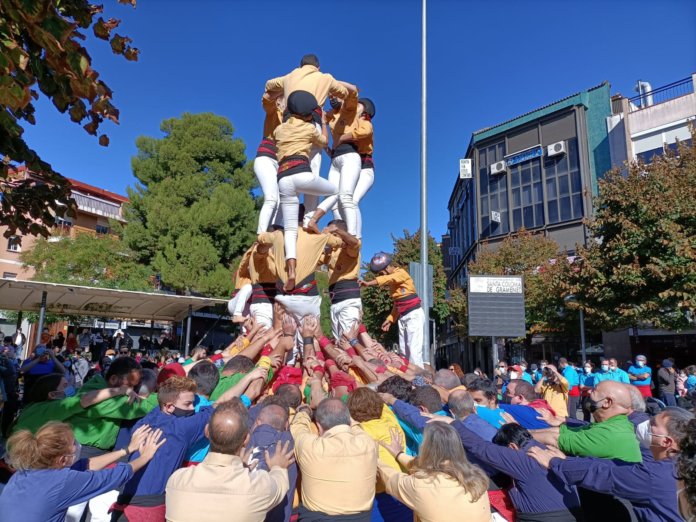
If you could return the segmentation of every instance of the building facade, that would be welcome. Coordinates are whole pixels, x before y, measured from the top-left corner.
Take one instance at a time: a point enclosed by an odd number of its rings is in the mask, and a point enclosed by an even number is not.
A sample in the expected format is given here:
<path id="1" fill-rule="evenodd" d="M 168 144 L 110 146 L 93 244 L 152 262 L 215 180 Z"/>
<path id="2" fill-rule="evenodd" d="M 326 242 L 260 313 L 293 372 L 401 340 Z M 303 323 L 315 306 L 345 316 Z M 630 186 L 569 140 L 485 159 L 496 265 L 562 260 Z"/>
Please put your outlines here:
<path id="1" fill-rule="evenodd" d="M 597 193 L 597 180 L 612 167 L 606 119 L 611 116 L 610 85 L 606 82 L 504 122 L 473 133 L 465 157 L 470 161 L 471 175 L 456 180 L 448 205 L 450 219 L 448 224 L 449 246 L 445 256 L 449 286 L 466 289 L 467 267 L 484 244 L 493 249 L 508 235 L 522 228 L 543 233 L 555 240 L 561 248 L 571 254 L 586 241 L 587 231 L 582 220 L 592 214 L 592 196 Z M 489 359 L 486 345 L 470 346 L 468 339 L 455 336 L 451 331 L 444 336 L 443 351 L 453 355 L 458 353 L 466 367 L 485 366 Z"/>

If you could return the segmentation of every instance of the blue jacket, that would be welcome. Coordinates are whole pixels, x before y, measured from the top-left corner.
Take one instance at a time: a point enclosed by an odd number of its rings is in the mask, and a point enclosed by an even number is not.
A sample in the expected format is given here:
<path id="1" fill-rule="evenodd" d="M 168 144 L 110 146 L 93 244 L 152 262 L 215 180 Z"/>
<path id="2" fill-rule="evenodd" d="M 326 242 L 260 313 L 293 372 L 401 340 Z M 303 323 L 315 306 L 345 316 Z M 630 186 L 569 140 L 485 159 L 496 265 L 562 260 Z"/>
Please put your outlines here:
<path id="1" fill-rule="evenodd" d="M 523 427 L 527 429 L 542 429 L 550 427 L 545 421 L 538 419 L 539 413 L 533 408 L 529 406 L 520 404 L 516 405 L 506 404 L 499 404 L 499 408 L 508 413 Z"/>
<path id="2" fill-rule="evenodd" d="M 508 475 L 513 481 L 513 485 L 509 492 L 510 497 L 517 511 L 524 513 L 542 513 L 565 510 L 576 510 L 581 506 L 575 487 L 569 486 L 526 454 L 527 450 L 533 446 L 545 447 L 535 441 L 531 441 L 519 450 L 501 446 L 485 441 L 469 430 L 459 420 L 451 424 L 457 430 L 468 453 L 472 454 L 478 460 L 499 471 Z"/>
<path id="3" fill-rule="evenodd" d="M 418 454 L 418 450 L 423 439 L 423 431 L 428 420 L 427 418 L 422 416 L 420 410 L 416 407 L 410 404 L 400 400 L 396 400 L 392 407 L 392 409 L 396 416 L 406 436 L 407 450 L 408 454 L 414 456 Z M 434 413 L 438 415 L 448 416 L 444 409 Z"/>
<path id="4" fill-rule="evenodd" d="M 654 460 L 651 451 L 641 448 L 643 463 L 631 464 L 622 461 L 593 458 L 570 457 L 565 459 L 552 459 L 550 470 L 567 484 L 578 486 L 598 492 L 611 494 L 631 502 L 638 520 L 646 522 L 673 522 L 682 521 L 678 507 L 675 459 Z"/>

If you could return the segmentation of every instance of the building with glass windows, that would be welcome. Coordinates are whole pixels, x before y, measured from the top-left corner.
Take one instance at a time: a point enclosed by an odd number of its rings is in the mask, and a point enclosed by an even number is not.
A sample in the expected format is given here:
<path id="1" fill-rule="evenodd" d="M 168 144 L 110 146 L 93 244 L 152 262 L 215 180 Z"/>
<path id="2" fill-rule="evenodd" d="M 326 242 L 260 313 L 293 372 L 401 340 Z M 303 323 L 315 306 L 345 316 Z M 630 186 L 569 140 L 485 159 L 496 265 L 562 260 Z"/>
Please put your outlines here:
<path id="1" fill-rule="evenodd" d="M 449 286 L 465 288 L 467 280 L 467 264 L 474 259 L 484 243 L 493 248 L 507 235 L 523 227 L 546 234 L 571 254 L 586 241 L 587 233 L 583 220 L 592 213 L 592 197 L 597 191 L 597 182 L 612 166 L 606 119 L 612 115 L 610 84 L 604 83 L 511 119 L 473 133 L 465 157 L 470 163 L 470 170 L 461 170 L 448 203 L 450 219 L 448 225 L 449 246 L 445 258 Z M 449 333 L 444 336 L 443 350 L 450 354 L 459 352 L 462 360 L 455 358 L 451 361 L 463 363 L 468 367 L 483 365 L 487 363 L 478 356 L 463 361 L 466 338 L 457 338 Z"/>

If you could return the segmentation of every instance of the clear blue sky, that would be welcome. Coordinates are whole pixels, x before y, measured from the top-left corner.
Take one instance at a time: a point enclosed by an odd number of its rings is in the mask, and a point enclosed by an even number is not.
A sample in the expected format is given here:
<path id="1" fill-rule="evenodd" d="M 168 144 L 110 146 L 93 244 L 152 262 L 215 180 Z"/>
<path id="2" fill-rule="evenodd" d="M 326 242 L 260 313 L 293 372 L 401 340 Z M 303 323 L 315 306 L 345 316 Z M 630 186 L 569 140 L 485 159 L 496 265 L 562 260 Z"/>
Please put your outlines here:
<path id="1" fill-rule="evenodd" d="M 134 63 L 112 55 L 106 42 L 90 42 L 93 64 L 114 91 L 114 104 L 121 109 L 121 125 L 105 124 L 102 129 L 112 138 L 107 149 L 44 102 L 38 103 L 37 126 L 26 130 L 30 144 L 62 174 L 120 193 L 135 182 L 129 165 L 138 135 L 160 136 L 160 121 L 187 112 L 212 112 L 229 117 L 252 158 L 261 135 L 263 119 L 260 100 L 265 80 L 293 69 L 303 54 L 314 51 L 321 60 L 322 70 L 356 85 L 376 103 L 375 134 L 376 182 L 362 203 L 365 258 L 379 249 L 392 249 L 391 235 L 419 228 L 420 50 L 420 0 L 295 1 L 258 0 L 141 0 L 136 10 L 108 1 L 106 14 L 124 20 L 118 32 L 132 37 L 142 56 Z M 508 119 L 608 79 L 613 93 L 631 94 L 637 78 L 650 81 L 654 88 L 686 77 L 696 70 L 696 2 L 688 0 L 576 1 L 497 1 L 429 0 L 428 166 L 430 232 L 438 239 L 446 232 L 447 202 L 458 171 L 458 159 L 463 156 L 473 131 Z"/>

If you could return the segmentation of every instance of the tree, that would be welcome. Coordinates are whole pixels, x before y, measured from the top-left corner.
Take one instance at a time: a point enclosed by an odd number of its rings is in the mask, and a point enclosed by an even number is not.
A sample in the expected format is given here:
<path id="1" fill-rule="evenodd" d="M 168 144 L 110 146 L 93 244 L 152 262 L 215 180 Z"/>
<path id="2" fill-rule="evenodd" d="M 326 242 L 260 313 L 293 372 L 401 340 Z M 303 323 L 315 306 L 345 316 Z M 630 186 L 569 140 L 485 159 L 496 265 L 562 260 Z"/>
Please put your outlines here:
<path id="1" fill-rule="evenodd" d="M 587 315 L 607 329 L 623 328 L 646 322 L 657 328 L 678 330 L 693 327 L 696 310 L 696 148 L 696 135 L 692 132 L 692 145 L 679 144 L 679 155 L 670 154 L 655 158 L 652 164 L 631 163 L 625 176 L 617 169 L 609 172 L 599 184 L 599 194 L 595 201 L 596 215 L 588 225 L 593 239 L 579 253 L 584 259 L 581 269 L 572 279 L 572 289 Z"/>
<path id="2" fill-rule="evenodd" d="M 164 285 L 185 292 L 195 292 L 228 298 L 232 289 L 231 268 L 236 258 L 242 255 L 255 239 L 257 202 L 250 192 L 256 180 L 246 164 L 243 141 L 233 137 L 234 129 L 229 119 L 209 113 L 186 115 L 166 120 L 161 125 L 164 138 L 139 137 L 136 142 L 138 153 L 132 160 L 133 172 L 139 183 L 128 191 L 130 202 L 125 208 L 126 223 L 121 232 L 126 245 L 136 253 L 137 260 L 148 265 L 159 274 Z"/>
<path id="3" fill-rule="evenodd" d="M 42 238 L 37 241 L 32 249 L 22 254 L 22 260 L 25 265 L 31 265 L 35 270 L 34 280 L 57 283 L 81 285 L 104 288 L 141 291 L 152 291 L 154 274 L 148 267 L 138 263 L 133 254 L 117 236 L 96 236 L 86 233 L 78 233 L 74 239 L 64 238 L 59 241 L 48 241 Z"/>
<path id="4" fill-rule="evenodd" d="M 392 301 L 387 288 L 368 287 L 362 290 L 362 297 L 364 312 L 364 322 L 369 331 L 378 337 L 383 343 L 390 344 L 398 341 L 398 328 L 394 325 L 386 334 L 381 331 L 381 325 L 388 315 L 392 308 Z M 449 309 L 446 296 L 446 282 L 441 251 L 433 237 L 428 235 L 428 250 L 429 264 L 433 265 L 433 291 L 434 301 L 431 305 L 431 318 L 435 320 L 437 324 L 441 324 L 449 315 Z M 420 262 L 420 230 L 412 235 L 408 230 L 404 230 L 404 236 L 399 238 L 393 237 L 394 245 L 393 263 L 408 270 L 410 261 Z M 374 279 L 374 275 L 368 270 L 365 276 L 366 280 Z"/>
<path id="5" fill-rule="evenodd" d="M 468 266 L 470 275 L 522 275 L 524 281 L 526 324 L 530 333 L 574 330 L 578 318 L 565 312 L 564 298 L 568 293 L 568 278 L 572 267 L 565 254 L 559 252 L 560 248 L 555 241 L 541 234 L 534 234 L 521 228 L 519 231 L 504 238 L 495 250 L 487 244 Z M 465 291 L 461 289 L 454 289 L 451 293 L 450 304 L 456 324 L 462 335 L 468 335 L 468 300 Z"/>
<path id="6" fill-rule="evenodd" d="M 68 112 L 72 121 L 80 124 L 88 120 L 83 126 L 88 133 L 96 136 L 100 125 L 106 119 L 118 123 L 118 109 L 111 103 L 112 92 L 91 66 L 91 58 L 80 42 L 86 35 L 79 30 L 91 29 L 96 37 L 110 42 L 113 52 L 130 60 L 137 60 L 138 50 L 129 45 L 131 40 L 127 37 L 112 33 L 120 23 L 118 19 L 95 18 L 104 10 L 83 0 L 57 2 L 48 0 L 0 0 L 0 152 L 2 167 L 0 171 L 0 225 L 7 225 L 6 238 L 17 233 L 48 236 L 57 216 L 72 215 L 74 211 L 69 182 L 33 151 L 23 138 L 23 123 L 36 124 L 33 100 L 38 99 L 40 90 L 61 113 Z M 25 180 L 14 174 L 21 165 L 33 173 Z M 108 146 L 108 137 L 102 134 L 99 138 L 100 145 Z M 135 5 L 135 0 L 119 0 L 120 3 Z"/>

